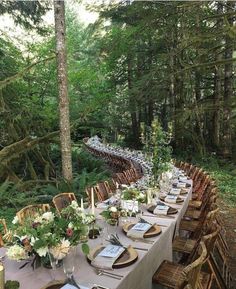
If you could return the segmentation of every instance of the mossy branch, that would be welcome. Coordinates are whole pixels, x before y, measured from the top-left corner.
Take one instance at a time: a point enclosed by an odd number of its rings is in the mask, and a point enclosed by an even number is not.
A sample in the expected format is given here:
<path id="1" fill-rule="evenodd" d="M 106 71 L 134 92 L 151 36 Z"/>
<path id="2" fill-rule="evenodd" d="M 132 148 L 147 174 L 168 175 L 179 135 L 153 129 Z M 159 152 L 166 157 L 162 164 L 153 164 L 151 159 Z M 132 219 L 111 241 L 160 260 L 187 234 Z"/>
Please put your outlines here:
<path id="1" fill-rule="evenodd" d="M 14 82 L 18 79 L 24 76 L 25 73 L 31 70 L 34 66 L 39 64 L 42 63 L 47 62 L 55 58 L 55 55 L 51 56 L 42 60 L 37 61 L 33 63 L 18 73 L 5 79 L 0 81 L 0 89 L 1 89 L 10 84 Z"/>

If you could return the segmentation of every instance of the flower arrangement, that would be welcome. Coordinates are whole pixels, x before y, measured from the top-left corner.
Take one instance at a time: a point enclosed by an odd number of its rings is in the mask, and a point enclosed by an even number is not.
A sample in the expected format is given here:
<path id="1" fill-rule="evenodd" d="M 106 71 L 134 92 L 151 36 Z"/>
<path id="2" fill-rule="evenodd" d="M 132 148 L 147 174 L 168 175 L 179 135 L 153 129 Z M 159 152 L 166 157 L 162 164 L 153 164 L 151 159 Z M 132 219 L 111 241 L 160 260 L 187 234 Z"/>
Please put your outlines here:
<path id="1" fill-rule="evenodd" d="M 46 256 L 49 252 L 58 260 L 63 259 L 69 251 L 70 246 L 74 246 L 81 242 L 85 241 L 82 247 L 83 251 L 87 254 L 89 249 L 86 243 L 88 232 L 88 225 L 94 220 L 94 216 L 86 214 L 78 205 L 76 201 L 72 201 L 70 205 L 62 210 L 60 215 L 51 211 L 38 214 L 25 220 L 23 224 L 19 224 L 17 216 L 14 218 L 13 223 L 14 224 L 13 231 L 13 236 L 11 242 L 12 245 L 8 248 L 7 255 L 9 259 L 18 260 L 26 259 L 33 254 L 42 257 Z"/>
<path id="2" fill-rule="evenodd" d="M 147 199 L 147 197 L 145 193 L 143 193 L 137 189 L 135 188 L 129 188 L 125 190 L 122 193 L 121 199 L 122 198 L 124 200 L 135 200 L 141 203 L 146 203 Z"/>
<path id="3" fill-rule="evenodd" d="M 127 211 L 122 208 L 119 206 L 110 206 L 105 210 L 100 213 L 100 215 L 101 215 L 107 220 L 118 220 L 120 216 L 127 216 Z"/>

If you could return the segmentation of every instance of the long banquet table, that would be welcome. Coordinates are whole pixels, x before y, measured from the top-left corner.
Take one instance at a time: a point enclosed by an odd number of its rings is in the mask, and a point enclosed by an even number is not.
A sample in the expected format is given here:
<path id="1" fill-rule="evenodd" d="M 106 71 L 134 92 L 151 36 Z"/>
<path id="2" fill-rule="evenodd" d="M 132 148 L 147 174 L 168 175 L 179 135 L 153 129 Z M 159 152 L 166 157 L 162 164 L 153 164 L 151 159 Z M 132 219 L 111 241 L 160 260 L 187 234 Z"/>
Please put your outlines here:
<path id="1" fill-rule="evenodd" d="M 93 267 L 89 265 L 79 246 L 78 245 L 76 260 L 76 266 L 74 274 L 75 278 L 80 282 L 84 284 L 90 283 L 103 285 L 110 289 L 152 289 L 152 277 L 154 273 L 160 265 L 164 259 L 172 260 L 172 240 L 174 235 L 178 234 L 178 227 L 181 219 L 185 212 L 192 193 L 192 181 L 190 180 L 191 187 L 189 188 L 188 193 L 184 196 L 184 202 L 181 204 L 171 204 L 171 206 L 177 208 L 179 212 L 172 218 L 164 217 L 144 217 L 148 222 L 160 224 L 161 225 L 162 233 L 158 236 L 149 239 L 154 241 L 154 244 L 150 244 L 139 242 L 134 242 L 124 235 L 121 227 L 118 227 L 118 234 L 121 242 L 125 245 L 130 244 L 137 247 L 147 248 L 148 251 L 137 250 L 138 254 L 138 260 L 133 264 L 127 267 L 119 269 L 115 269 L 115 272 L 124 276 L 121 281 L 105 276 L 98 276 Z M 18 280 L 20 283 L 20 289 L 40 289 L 52 280 L 53 276 L 60 280 L 65 278 L 62 268 L 58 268 L 52 276 L 52 270 L 41 267 L 34 270 L 28 265 L 21 269 L 18 269 L 23 263 L 10 260 L 5 257 L 4 262 L 6 280 Z M 92 248 L 100 243 L 100 238 L 89 240 L 88 244 Z M 5 248 L 0 248 L 0 256 L 4 255 L 6 250 Z M 99 209 L 95 212 L 99 214 Z M 151 213 L 145 212 L 146 215 Z"/>

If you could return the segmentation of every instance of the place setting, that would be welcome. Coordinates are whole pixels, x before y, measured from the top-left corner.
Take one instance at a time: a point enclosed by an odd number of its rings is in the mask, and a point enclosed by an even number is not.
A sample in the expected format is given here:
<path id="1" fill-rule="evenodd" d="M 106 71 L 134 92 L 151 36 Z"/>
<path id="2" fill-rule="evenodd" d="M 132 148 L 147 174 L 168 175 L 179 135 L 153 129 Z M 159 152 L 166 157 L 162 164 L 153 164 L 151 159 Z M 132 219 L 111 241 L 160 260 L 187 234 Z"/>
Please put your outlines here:
<path id="1" fill-rule="evenodd" d="M 123 232 L 125 233 L 128 238 L 135 242 L 139 242 L 148 244 L 152 244 L 156 241 L 148 239 L 154 237 L 155 237 L 161 234 L 162 230 L 160 226 L 155 223 L 153 224 L 148 222 L 142 218 L 135 222 L 129 222 L 125 223 L 122 227 Z"/>
<path id="2" fill-rule="evenodd" d="M 138 254 L 136 250 L 130 245 L 126 247 L 125 246 L 112 244 L 111 243 L 107 245 L 99 245 L 92 249 L 91 250 L 89 254 L 87 255 L 87 259 L 90 264 L 97 269 L 97 272 L 103 272 L 105 276 L 106 275 L 117 277 L 113 279 L 120 279 L 124 276 L 117 274 L 113 272 L 109 272 L 106 270 L 111 270 L 126 267 L 132 264 L 137 260 L 138 256 Z"/>

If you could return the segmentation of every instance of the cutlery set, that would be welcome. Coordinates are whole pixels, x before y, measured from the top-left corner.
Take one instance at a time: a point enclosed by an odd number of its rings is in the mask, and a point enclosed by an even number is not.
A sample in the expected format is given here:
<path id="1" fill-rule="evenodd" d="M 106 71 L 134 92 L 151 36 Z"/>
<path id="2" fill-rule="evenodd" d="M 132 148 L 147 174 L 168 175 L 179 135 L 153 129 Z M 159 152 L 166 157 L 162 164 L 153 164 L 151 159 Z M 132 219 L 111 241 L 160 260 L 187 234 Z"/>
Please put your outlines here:
<path id="1" fill-rule="evenodd" d="M 114 279 L 121 280 L 124 276 L 119 274 L 104 270 L 105 269 L 95 268 L 95 271 L 97 275 L 102 276 L 100 275 L 104 275 L 106 276 Z"/>
<path id="2" fill-rule="evenodd" d="M 162 214 L 157 215 L 143 214 L 143 216 L 150 217 L 158 218 L 175 219 L 175 217 L 170 215 L 160 215 Z"/>

